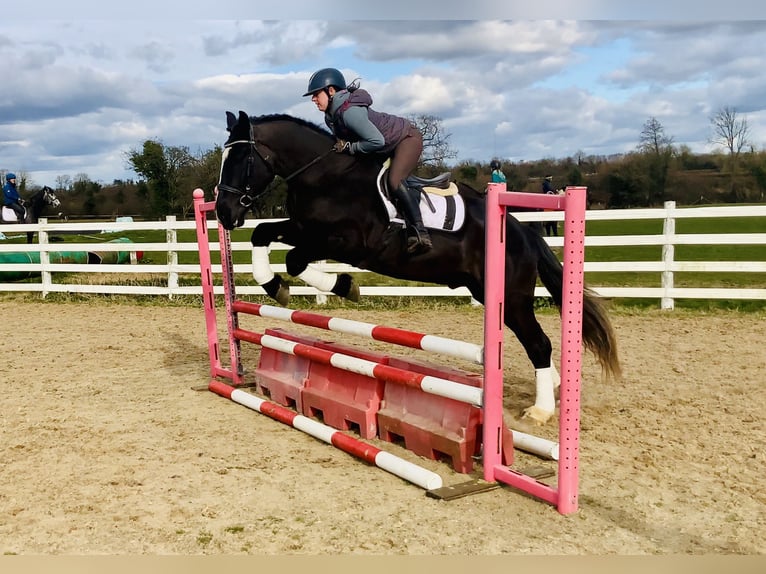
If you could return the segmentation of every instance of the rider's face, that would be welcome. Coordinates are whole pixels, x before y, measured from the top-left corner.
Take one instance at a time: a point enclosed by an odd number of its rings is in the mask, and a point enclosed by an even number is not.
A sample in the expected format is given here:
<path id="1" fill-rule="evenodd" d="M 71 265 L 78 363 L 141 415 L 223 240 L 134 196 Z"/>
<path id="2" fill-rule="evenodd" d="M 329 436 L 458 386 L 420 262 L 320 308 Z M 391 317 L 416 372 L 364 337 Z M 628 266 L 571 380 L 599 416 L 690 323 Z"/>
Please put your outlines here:
<path id="1" fill-rule="evenodd" d="M 314 93 L 311 98 L 312 102 L 316 105 L 319 111 L 325 112 L 329 106 L 330 98 L 325 90 L 321 90 Z M 329 90 L 334 90 L 331 86 Z"/>
<path id="2" fill-rule="evenodd" d="M 326 111 L 327 107 L 329 103 L 329 98 L 324 90 L 321 90 L 314 93 L 311 98 L 313 103 L 317 106 L 318 110 L 323 112 Z"/>

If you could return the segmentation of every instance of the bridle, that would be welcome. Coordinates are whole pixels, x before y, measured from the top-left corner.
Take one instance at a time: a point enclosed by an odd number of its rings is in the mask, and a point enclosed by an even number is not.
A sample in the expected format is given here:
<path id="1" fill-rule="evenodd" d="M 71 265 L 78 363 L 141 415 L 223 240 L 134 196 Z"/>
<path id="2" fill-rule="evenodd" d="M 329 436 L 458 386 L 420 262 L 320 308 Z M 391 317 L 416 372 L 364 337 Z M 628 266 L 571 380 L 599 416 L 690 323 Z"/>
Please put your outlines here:
<path id="1" fill-rule="evenodd" d="M 53 190 L 47 187 L 43 187 L 43 198 L 47 204 L 53 207 L 57 207 L 61 204 L 57 197 L 53 194 Z"/>
<path id="2" fill-rule="evenodd" d="M 267 192 L 275 185 L 274 179 L 277 174 L 273 165 L 268 161 L 269 155 L 264 156 L 258 149 L 254 133 L 253 127 L 251 122 L 249 129 L 249 139 L 235 140 L 224 145 L 224 149 L 228 149 L 235 145 L 242 144 L 250 145 L 247 160 L 245 178 L 245 188 L 241 189 L 224 184 L 218 184 L 219 191 L 224 191 L 239 196 L 239 202 L 242 207 L 249 209 L 253 204 L 255 197 L 251 194 L 252 190 L 250 183 L 251 175 L 254 168 L 255 157 L 257 156 L 268 169 L 270 173 L 270 178 L 271 183 L 258 195 L 262 195 Z M 283 179 L 286 182 L 298 175 L 321 160 L 334 150 L 332 147 L 326 152 L 321 154 Z"/>

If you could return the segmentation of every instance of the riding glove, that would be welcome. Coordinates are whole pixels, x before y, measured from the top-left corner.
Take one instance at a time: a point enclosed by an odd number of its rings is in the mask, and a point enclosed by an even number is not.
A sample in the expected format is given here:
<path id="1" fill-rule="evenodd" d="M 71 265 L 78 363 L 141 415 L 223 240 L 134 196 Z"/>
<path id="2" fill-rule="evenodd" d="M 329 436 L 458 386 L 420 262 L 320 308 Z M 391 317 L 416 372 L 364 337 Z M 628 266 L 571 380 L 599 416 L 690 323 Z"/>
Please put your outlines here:
<path id="1" fill-rule="evenodd" d="M 350 153 L 350 142 L 340 139 L 336 141 L 332 149 L 337 153 L 342 153 L 346 152 Z"/>

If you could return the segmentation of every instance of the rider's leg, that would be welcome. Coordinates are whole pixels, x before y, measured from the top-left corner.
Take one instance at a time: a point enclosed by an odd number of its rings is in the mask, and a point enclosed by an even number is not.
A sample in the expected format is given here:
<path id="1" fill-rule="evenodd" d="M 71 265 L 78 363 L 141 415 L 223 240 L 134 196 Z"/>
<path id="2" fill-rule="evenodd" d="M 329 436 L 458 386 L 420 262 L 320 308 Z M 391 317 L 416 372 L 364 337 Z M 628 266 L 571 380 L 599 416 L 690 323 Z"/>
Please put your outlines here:
<path id="1" fill-rule="evenodd" d="M 17 215 L 18 221 L 23 221 L 25 217 L 26 213 L 25 208 L 17 202 L 13 202 L 8 205 Z"/>
<path id="2" fill-rule="evenodd" d="M 424 226 L 417 199 L 414 193 L 418 193 L 417 190 L 409 190 L 404 183 L 400 183 L 399 186 L 391 191 L 392 197 L 397 208 L 404 218 L 408 228 L 407 245 L 407 251 L 410 253 L 422 253 L 432 248 L 432 243 L 428 232 Z"/>
<path id="3" fill-rule="evenodd" d="M 432 243 L 428 232 L 423 224 L 419 208 L 419 190 L 409 190 L 403 181 L 415 168 L 420 158 L 423 146 L 421 133 L 416 127 L 412 126 L 408 135 L 397 146 L 393 154 L 388 176 L 389 190 L 404 218 L 408 228 L 407 251 L 411 253 L 421 253 L 432 249 Z"/>

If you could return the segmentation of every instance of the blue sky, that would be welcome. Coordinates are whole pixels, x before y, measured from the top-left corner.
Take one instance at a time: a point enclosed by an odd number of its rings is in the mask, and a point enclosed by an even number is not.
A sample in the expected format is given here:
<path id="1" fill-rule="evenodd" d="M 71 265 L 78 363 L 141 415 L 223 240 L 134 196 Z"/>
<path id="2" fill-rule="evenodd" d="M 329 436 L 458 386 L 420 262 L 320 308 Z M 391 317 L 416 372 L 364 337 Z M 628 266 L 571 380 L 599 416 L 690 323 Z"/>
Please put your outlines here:
<path id="1" fill-rule="evenodd" d="M 103 3 L 72 1 L 65 12 L 57 2 L 34 2 L 12 6 L 0 24 L 0 51 L 4 89 L 0 96 L 0 169 L 24 173 L 33 185 L 54 184 L 57 176 L 83 174 L 102 182 L 136 177 L 126 166 L 125 154 L 149 139 L 206 150 L 226 140 L 224 111 L 243 109 L 251 114 L 288 113 L 320 123 L 323 117 L 302 95 L 311 72 L 326 65 L 341 68 L 349 81 L 357 76 L 374 97 L 374 109 L 405 115 L 426 113 L 440 116 L 458 160 L 487 162 L 494 156 L 513 161 L 620 153 L 635 150 L 644 121 L 656 116 L 674 142 L 698 152 L 713 150 L 709 117 L 722 106 L 735 106 L 748 121 L 753 148 L 766 149 L 766 68 L 762 51 L 766 41 L 766 20 L 756 19 L 764 8 L 739 0 L 726 4 L 740 20 L 729 22 L 693 3 L 686 6 L 700 20 L 690 21 L 675 15 L 651 19 L 658 3 L 648 2 L 641 21 L 615 14 L 621 4 L 588 1 L 578 4 L 577 16 L 569 3 L 543 2 L 518 10 L 506 2 L 477 2 L 473 11 L 456 2 L 422 3 L 402 14 L 413 3 L 389 2 L 387 11 L 335 1 L 322 17 L 316 3 L 285 1 L 264 11 L 250 1 L 222 0 L 204 9 L 170 1 L 152 13 L 153 3 L 135 0 L 128 18 L 107 11 Z M 476 20 L 460 20 L 469 11 Z"/>

